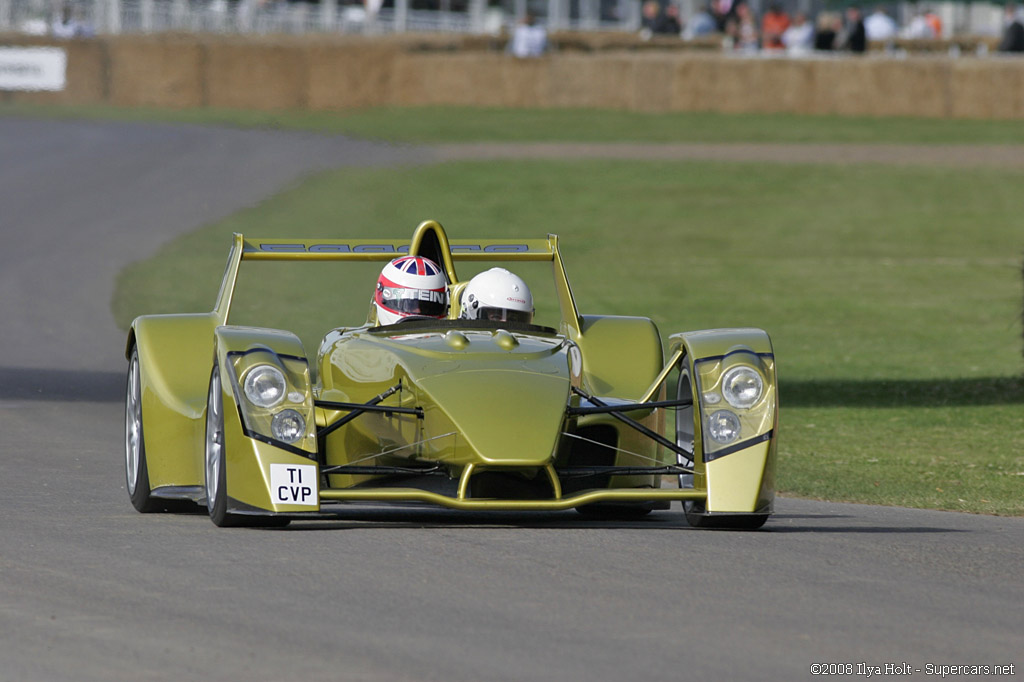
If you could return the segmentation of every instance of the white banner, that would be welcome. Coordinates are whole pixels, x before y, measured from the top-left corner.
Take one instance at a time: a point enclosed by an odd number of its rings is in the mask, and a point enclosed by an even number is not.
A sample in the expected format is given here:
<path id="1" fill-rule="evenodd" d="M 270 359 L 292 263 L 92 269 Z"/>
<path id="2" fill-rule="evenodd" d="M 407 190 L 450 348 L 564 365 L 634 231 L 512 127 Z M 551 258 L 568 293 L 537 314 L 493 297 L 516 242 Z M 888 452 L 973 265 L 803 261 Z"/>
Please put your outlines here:
<path id="1" fill-rule="evenodd" d="M 67 57 L 64 49 L 48 47 L 0 47 L 0 90 L 43 91 L 62 91 L 66 85 L 66 69 Z"/>

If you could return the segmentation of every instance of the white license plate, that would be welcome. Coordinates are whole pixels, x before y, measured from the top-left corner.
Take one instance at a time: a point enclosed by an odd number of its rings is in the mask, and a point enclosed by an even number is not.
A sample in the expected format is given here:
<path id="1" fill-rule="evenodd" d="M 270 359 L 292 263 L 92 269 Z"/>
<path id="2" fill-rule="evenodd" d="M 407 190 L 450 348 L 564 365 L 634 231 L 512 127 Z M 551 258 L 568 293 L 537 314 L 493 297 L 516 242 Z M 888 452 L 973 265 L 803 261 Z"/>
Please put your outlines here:
<path id="1" fill-rule="evenodd" d="M 290 504 L 312 506 L 318 506 L 318 490 L 317 467 L 313 465 L 272 464 L 270 465 L 271 481 L 271 495 L 274 502 L 278 504 Z"/>

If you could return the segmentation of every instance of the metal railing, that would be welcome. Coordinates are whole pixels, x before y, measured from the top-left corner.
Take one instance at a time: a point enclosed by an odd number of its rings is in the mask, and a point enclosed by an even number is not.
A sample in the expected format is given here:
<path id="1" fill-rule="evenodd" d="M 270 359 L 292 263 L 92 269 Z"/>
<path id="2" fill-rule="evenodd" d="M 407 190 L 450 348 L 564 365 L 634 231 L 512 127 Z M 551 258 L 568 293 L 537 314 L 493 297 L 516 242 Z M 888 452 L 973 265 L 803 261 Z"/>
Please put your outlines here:
<path id="1" fill-rule="evenodd" d="M 548 31 L 573 30 L 637 31 L 641 25 L 641 0 L 386 0 L 320 0 L 311 3 L 284 0 L 0 0 L 0 32 L 70 35 L 178 32 L 237 34 L 265 34 L 348 33 L 377 34 L 411 32 L 434 32 L 496 34 L 515 25 L 528 13 L 538 17 Z M 1000 4 L 981 2 L 966 3 L 944 0 L 932 4 L 944 19 L 943 38 L 958 34 L 997 35 L 1002 29 Z M 799 10 L 812 16 L 828 6 L 825 0 L 781 0 L 781 4 L 794 11 Z M 698 11 L 704 0 L 670 0 L 678 6 L 684 21 Z M 907 1 L 890 4 L 899 23 L 905 23 L 915 5 Z M 746 0 L 757 11 L 770 0 Z M 436 9 L 420 9 L 429 1 Z"/>
<path id="2" fill-rule="evenodd" d="M 495 34 L 521 20 L 528 12 L 540 16 L 549 30 L 637 30 L 640 24 L 640 4 L 635 0 L 573 0 L 572 6 L 569 0 L 507 0 L 503 6 L 488 6 L 488 0 L 464 0 L 456 6 L 449 0 L 441 0 L 438 9 L 416 9 L 411 0 L 395 0 L 382 8 L 379 0 L 356 4 L 327 0 L 312 3 L 281 0 L 69 0 L 0 0 L 0 30 L 39 34 L 66 32 L 77 35 L 168 32 L 173 31 L 236 34 L 370 33 L 437 32 Z"/>

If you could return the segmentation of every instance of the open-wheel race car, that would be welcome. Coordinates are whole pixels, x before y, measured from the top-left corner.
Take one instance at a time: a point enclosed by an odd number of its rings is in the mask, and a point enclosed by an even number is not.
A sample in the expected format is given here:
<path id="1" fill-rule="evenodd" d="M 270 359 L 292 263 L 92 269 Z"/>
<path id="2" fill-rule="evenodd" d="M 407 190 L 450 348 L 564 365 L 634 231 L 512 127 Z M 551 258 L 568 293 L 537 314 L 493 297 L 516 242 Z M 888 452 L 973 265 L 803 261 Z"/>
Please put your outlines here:
<path id="1" fill-rule="evenodd" d="M 437 221 L 421 223 L 410 240 L 258 240 L 236 235 L 214 309 L 208 313 L 140 316 L 132 323 L 127 341 L 126 474 L 130 499 L 138 511 L 159 511 L 182 499 L 205 505 L 216 525 L 285 525 L 293 519 L 328 518 L 356 502 L 428 503 L 458 510 L 569 510 L 602 517 L 641 515 L 679 500 L 692 527 L 760 528 L 772 512 L 778 407 L 774 357 L 769 335 L 759 329 L 720 329 L 674 334 L 663 340 L 650 318 L 579 314 L 554 237 L 514 240 L 450 240 Z M 378 269 L 407 254 L 437 264 L 446 304 L 438 317 L 408 316 L 388 325 L 371 304 L 367 323 L 327 330 L 315 355 L 307 355 L 300 337 L 290 331 L 237 324 L 232 311 L 241 266 L 264 261 L 289 261 L 301 268 L 319 261 L 340 269 L 367 262 Z M 515 268 L 538 262 L 552 279 L 551 327 L 511 316 L 497 320 L 463 315 L 470 281 L 458 273 L 494 263 Z"/>

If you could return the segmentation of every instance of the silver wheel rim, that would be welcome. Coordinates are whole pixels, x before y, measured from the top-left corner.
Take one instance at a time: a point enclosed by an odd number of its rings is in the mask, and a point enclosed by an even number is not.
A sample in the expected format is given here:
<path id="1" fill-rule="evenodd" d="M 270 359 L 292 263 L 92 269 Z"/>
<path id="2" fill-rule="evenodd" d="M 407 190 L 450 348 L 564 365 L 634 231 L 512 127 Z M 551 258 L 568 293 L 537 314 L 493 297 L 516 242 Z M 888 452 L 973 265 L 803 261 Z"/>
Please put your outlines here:
<path id="1" fill-rule="evenodd" d="M 676 410 L 676 442 L 679 447 L 690 453 L 689 459 L 677 453 L 677 464 L 689 468 L 694 465 L 693 459 L 695 432 L 693 420 L 696 408 L 695 404 L 688 407 L 681 407 Z M 680 370 L 676 399 L 692 398 L 694 393 L 688 368 L 684 367 Z M 679 487 L 688 488 L 693 487 L 693 474 L 679 474 Z"/>
<path id="2" fill-rule="evenodd" d="M 223 448 L 222 407 L 221 387 L 219 377 L 219 372 L 215 369 L 211 378 L 210 393 L 208 398 L 206 428 L 205 459 L 207 506 L 212 513 L 218 492 L 221 457 Z"/>
<path id="3" fill-rule="evenodd" d="M 129 369 L 129 376 L 126 393 L 125 449 L 126 455 L 126 477 L 129 494 L 134 495 L 138 481 L 141 445 L 141 415 L 140 376 L 138 356 L 136 351 L 132 356 Z"/>

